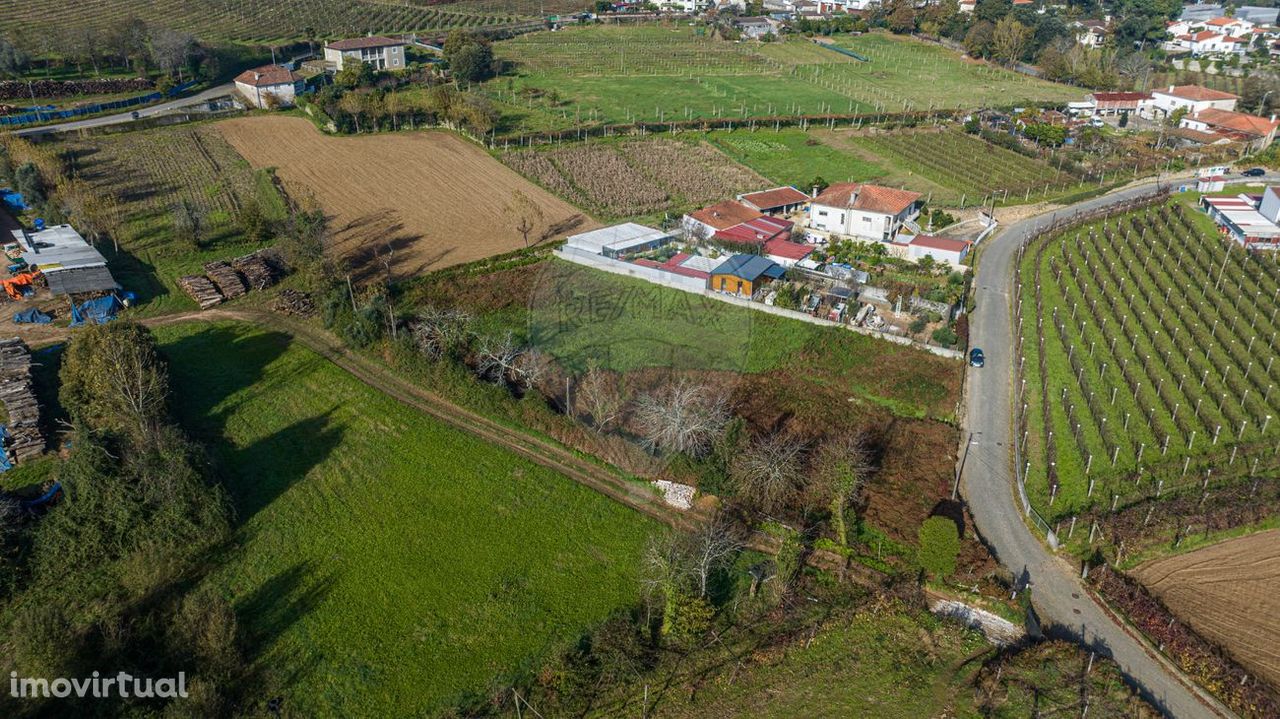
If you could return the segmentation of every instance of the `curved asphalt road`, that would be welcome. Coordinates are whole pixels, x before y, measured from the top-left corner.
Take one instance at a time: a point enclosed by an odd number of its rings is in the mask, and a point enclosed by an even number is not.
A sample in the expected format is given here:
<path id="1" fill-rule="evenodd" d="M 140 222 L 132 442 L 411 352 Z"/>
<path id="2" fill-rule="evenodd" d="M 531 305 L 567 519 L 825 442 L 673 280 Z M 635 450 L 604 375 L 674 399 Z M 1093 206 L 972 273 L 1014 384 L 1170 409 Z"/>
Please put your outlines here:
<path id="1" fill-rule="evenodd" d="M 1011 225 L 988 241 L 977 263 L 975 308 L 970 317 L 970 346 L 985 348 L 985 368 L 968 368 L 964 437 L 971 437 L 969 447 L 962 449 L 961 484 L 977 529 L 1001 562 L 1019 577 L 1030 582 L 1033 604 L 1040 618 L 1116 660 L 1126 675 L 1167 715 L 1179 719 L 1233 715 L 1228 710 L 1189 683 L 1171 664 L 1153 653 L 1112 618 L 1083 590 L 1079 567 L 1051 553 L 1024 520 L 1012 470 L 1013 337 L 1011 304 L 1016 250 L 1021 243 L 1053 221 L 1110 206 L 1120 206 L 1152 193 L 1156 182 L 1147 182 Z M 1259 182 L 1276 178 L 1235 178 Z"/>
<path id="2" fill-rule="evenodd" d="M 204 90 L 194 95 L 136 109 L 140 119 L 164 114 L 171 111 L 202 104 L 213 99 L 230 95 L 235 91 L 235 85 L 231 82 Z M 16 130 L 12 134 L 20 136 L 34 136 L 132 122 L 132 110 L 120 113 L 80 120 Z"/>

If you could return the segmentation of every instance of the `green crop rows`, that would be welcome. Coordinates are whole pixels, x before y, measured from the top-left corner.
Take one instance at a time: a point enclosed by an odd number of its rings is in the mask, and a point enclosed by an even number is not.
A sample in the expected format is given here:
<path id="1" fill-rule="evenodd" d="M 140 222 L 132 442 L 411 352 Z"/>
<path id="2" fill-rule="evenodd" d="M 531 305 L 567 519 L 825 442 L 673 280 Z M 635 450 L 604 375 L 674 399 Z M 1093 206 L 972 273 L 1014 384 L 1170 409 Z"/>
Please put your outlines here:
<path id="1" fill-rule="evenodd" d="M 1179 203 L 1166 203 L 1116 216 L 1032 244 L 1021 264 L 1021 338 L 1024 378 L 1016 390 L 1027 420 L 1018 430 L 1029 460 L 1027 490 L 1034 506 L 1053 524 L 1086 510 L 1103 511 L 1173 494 L 1195 492 L 1203 499 L 1220 487 L 1276 473 L 1280 407 L 1280 366 L 1274 363 L 1280 336 L 1280 268 L 1272 257 L 1250 254 L 1196 226 L 1202 219 Z"/>

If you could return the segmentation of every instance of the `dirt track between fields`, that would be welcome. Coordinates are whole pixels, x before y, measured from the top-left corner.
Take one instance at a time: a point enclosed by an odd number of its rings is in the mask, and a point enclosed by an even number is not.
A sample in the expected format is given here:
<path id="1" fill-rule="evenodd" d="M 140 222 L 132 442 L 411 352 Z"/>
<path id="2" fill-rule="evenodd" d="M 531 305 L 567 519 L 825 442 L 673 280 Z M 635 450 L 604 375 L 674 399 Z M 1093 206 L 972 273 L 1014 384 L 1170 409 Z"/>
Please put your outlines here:
<path id="1" fill-rule="evenodd" d="M 254 116 L 223 121 L 214 125 L 224 137 L 254 168 L 273 168 L 294 200 L 310 193 L 329 217 L 333 233 L 330 251 L 348 262 L 357 281 L 385 273 L 384 259 L 389 261 L 393 277 L 398 279 L 523 248 L 525 240 L 517 228 L 521 217 L 531 218 L 530 244 L 599 226 L 590 217 L 509 169 L 479 147 L 452 133 L 440 131 L 388 133 L 350 136 L 327 136 L 304 118 L 280 116 Z"/>
<path id="2" fill-rule="evenodd" d="M 1280 530 L 1271 530 L 1214 544 L 1188 553 L 1147 562 L 1130 572 L 1165 602 L 1174 613 L 1204 637 L 1226 649 L 1238 661 L 1274 686 L 1280 686 L 1280 614 Z"/>

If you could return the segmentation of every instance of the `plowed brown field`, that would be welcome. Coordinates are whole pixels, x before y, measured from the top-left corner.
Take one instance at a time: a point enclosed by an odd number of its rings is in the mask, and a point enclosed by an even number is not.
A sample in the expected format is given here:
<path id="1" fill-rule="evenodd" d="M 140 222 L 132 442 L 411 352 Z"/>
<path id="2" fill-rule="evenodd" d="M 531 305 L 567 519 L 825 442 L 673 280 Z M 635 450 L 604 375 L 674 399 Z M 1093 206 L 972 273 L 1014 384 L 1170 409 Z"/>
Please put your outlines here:
<path id="1" fill-rule="evenodd" d="M 1163 600 L 1174 613 L 1203 636 L 1223 647 L 1243 665 L 1274 686 L 1280 686 L 1280 530 L 1270 530 L 1212 545 L 1189 553 L 1151 561 L 1136 568 L 1132 574 Z"/>
<path id="2" fill-rule="evenodd" d="M 273 167 L 293 198 L 311 194 L 329 215 L 334 234 L 331 250 L 348 261 L 358 277 L 384 271 L 380 257 L 390 255 L 394 277 L 401 278 L 522 248 L 525 242 L 517 228 L 521 204 L 536 206 L 541 213 L 522 213 L 536 218 L 529 243 L 557 238 L 598 225 L 575 208 L 528 181 L 464 139 L 446 131 L 353 136 L 326 136 L 305 119 L 281 116 L 257 116 L 230 120 L 216 124 L 225 139 L 255 167 Z M 517 192 L 529 202 L 518 202 Z"/>

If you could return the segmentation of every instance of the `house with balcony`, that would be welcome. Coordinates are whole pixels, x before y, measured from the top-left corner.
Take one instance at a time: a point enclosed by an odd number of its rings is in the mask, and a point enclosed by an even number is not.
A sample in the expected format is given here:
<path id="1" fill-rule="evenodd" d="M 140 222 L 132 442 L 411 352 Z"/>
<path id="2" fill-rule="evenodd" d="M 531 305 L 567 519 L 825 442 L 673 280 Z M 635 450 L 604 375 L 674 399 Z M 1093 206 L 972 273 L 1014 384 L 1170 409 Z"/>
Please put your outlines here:
<path id="1" fill-rule="evenodd" d="M 918 216 L 921 193 L 861 183 L 837 183 L 831 185 L 811 200 L 808 213 L 808 226 L 812 230 L 829 235 L 840 235 L 863 241 L 893 242 L 904 225 Z"/>
<path id="2" fill-rule="evenodd" d="M 380 36 L 369 36 L 339 40 L 324 45 L 324 60 L 339 72 L 353 62 L 361 62 L 371 65 L 374 70 L 400 71 L 407 67 L 404 41 Z"/>

